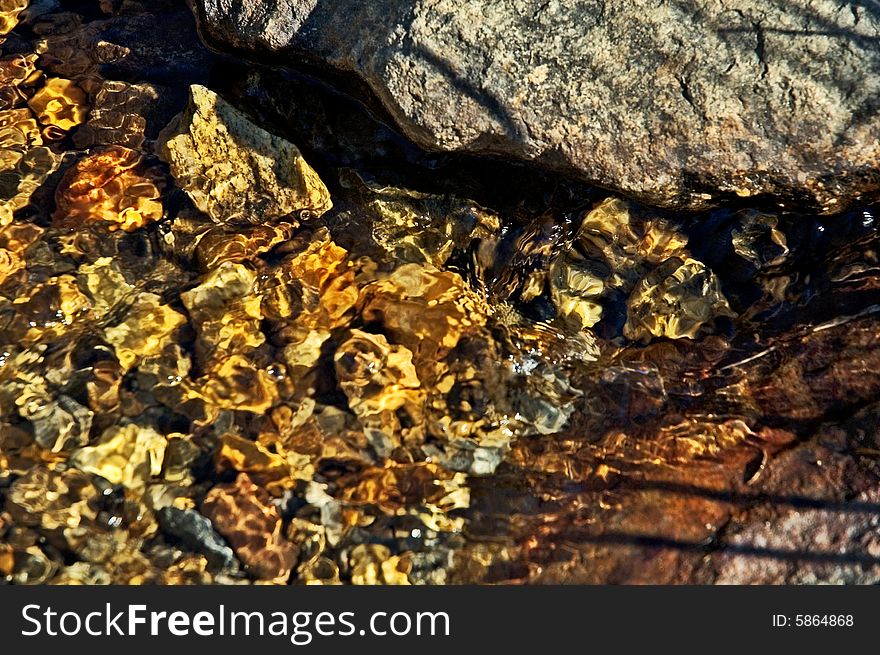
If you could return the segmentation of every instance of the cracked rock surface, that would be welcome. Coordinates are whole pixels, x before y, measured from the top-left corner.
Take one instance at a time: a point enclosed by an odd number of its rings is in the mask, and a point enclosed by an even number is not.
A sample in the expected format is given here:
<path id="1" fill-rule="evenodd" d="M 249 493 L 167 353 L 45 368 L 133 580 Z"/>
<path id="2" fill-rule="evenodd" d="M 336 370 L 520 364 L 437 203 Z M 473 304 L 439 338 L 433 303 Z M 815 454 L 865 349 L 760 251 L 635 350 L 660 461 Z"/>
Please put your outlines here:
<path id="1" fill-rule="evenodd" d="M 278 2 L 197 0 L 203 35 L 219 47 L 229 47 L 283 64 L 308 63 L 354 75 L 372 91 L 406 135 L 428 149 L 486 154 L 533 161 L 656 205 L 700 210 L 732 197 L 772 196 L 778 203 L 831 213 L 878 195 L 880 183 L 880 7 L 876 1 L 844 2 L 837 0 L 635 0 L 621 4 L 596 0 L 387 0 L 365 3 L 355 0 L 283 0 Z"/>

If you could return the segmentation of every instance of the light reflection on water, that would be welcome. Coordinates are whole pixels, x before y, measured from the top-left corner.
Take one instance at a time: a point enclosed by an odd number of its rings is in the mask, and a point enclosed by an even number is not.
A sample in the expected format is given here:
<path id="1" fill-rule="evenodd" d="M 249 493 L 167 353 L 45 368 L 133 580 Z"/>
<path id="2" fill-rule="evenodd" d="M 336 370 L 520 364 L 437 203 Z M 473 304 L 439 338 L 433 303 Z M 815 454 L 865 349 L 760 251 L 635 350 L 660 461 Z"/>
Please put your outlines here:
<path id="1" fill-rule="evenodd" d="M 876 560 L 819 553 L 801 536 L 818 523 L 863 537 L 865 514 L 876 514 L 877 444 L 877 237 L 872 207 L 829 219 L 737 205 L 693 217 L 654 210 L 519 166 L 420 152 L 349 100 L 304 77 L 221 59 L 198 46 L 190 20 L 171 2 L 128 9 L 170 13 L 182 38 L 168 41 L 165 70 L 154 66 L 155 43 L 124 45 L 142 58 L 101 65 L 126 21 L 147 21 L 139 14 L 103 15 L 91 2 L 71 3 L 66 11 L 30 16 L 10 33 L 0 63 L 0 186 L 9 220 L 0 212 L 0 472 L 0 562 L 13 562 L 1 574 L 16 582 L 226 582 L 257 578 L 299 582 L 704 582 L 760 575 L 740 560 L 798 562 L 788 582 L 804 570 L 823 579 L 872 581 Z M 264 126 L 296 142 L 330 189 L 335 209 L 318 218 L 295 214 L 269 225 L 217 225 L 197 210 L 156 153 L 158 132 L 184 105 L 188 84 L 206 82 Z M 207 514 L 237 555 L 221 561 L 201 547 L 211 536 L 198 514 Z"/>

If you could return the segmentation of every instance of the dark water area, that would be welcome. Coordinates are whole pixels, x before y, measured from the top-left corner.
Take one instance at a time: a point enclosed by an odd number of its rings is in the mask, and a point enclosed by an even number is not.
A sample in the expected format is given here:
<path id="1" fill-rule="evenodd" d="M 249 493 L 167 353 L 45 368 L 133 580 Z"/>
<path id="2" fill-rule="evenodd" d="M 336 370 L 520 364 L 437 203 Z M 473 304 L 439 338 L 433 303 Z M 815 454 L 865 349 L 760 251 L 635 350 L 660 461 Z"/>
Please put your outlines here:
<path id="1" fill-rule="evenodd" d="M 696 215 L 658 210 L 524 164 L 425 152 L 396 133 L 378 113 L 307 73 L 272 68 L 209 50 L 199 42 L 191 15 L 182 2 L 36 1 L 0 4 L 6 32 L 0 62 L 0 581 L 11 583 L 458 583 L 873 583 L 880 579 L 878 429 L 880 406 L 880 268 L 875 205 L 832 217 L 798 214 L 754 199 Z M 297 210 L 275 219 L 213 215 L 199 208 L 192 181 L 172 173 L 160 133 L 187 104 L 191 84 L 208 88 L 247 116 L 241 143 L 264 130 L 296 145 L 333 200 L 327 212 Z"/>

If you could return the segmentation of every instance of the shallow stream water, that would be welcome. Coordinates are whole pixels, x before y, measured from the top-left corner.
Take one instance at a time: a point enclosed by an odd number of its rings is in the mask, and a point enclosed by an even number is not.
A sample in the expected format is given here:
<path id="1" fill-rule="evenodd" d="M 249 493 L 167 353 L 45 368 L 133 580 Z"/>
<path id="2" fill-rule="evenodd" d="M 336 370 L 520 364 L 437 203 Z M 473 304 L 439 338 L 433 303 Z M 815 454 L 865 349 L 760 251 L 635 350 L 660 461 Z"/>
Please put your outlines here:
<path id="1" fill-rule="evenodd" d="M 875 206 L 833 217 L 801 216 L 767 202 L 694 215 L 660 211 L 520 164 L 422 152 L 382 122 L 382 115 L 302 72 L 275 69 L 207 50 L 198 40 L 191 15 L 181 2 L 0 0 L 0 178 L 0 571 L 0 580 L 16 583 L 424 583 L 501 582 L 876 582 L 880 577 L 877 414 L 880 409 L 880 267 Z M 320 216 L 300 211 L 274 221 L 212 219 L 198 209 L 159 156 L 158 134 L 184 107 L 191 84 L 204 85 L 246 114 L 252 123 L 297 145 L 330 192 L 333 208 Z"/>

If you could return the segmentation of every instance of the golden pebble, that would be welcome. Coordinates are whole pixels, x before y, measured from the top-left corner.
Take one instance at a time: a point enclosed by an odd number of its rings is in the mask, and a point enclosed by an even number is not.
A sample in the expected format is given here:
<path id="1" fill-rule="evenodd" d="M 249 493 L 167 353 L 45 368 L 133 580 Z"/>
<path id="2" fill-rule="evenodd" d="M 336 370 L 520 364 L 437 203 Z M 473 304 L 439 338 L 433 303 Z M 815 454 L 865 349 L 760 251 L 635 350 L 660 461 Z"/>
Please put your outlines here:
<path id="1" fill-rule="evenodd" d="M 37 116 L 41 123 L 46 126 L 52 126 L 66 132 L 85 121 L 88 111 L 87 94 L 72 81 L 64 78 L 49 78 L 44 87 L 28 100 L 28 104 Z"/>
<path id="2" fill-rule="evenodd" d="M 105 222 L 111 231 L 119 229 L 129 232 L 161 219 L 164 212 L 161 200 L 162 177 L 155 170 L 146 166 L 139 152 L 120 146 L 100 148 L 78 162 L 66 172 L 56 190 L 56 210 L 53 216 L 53 226 L 58 227 L 77 228 L 93 223 Z"/>

